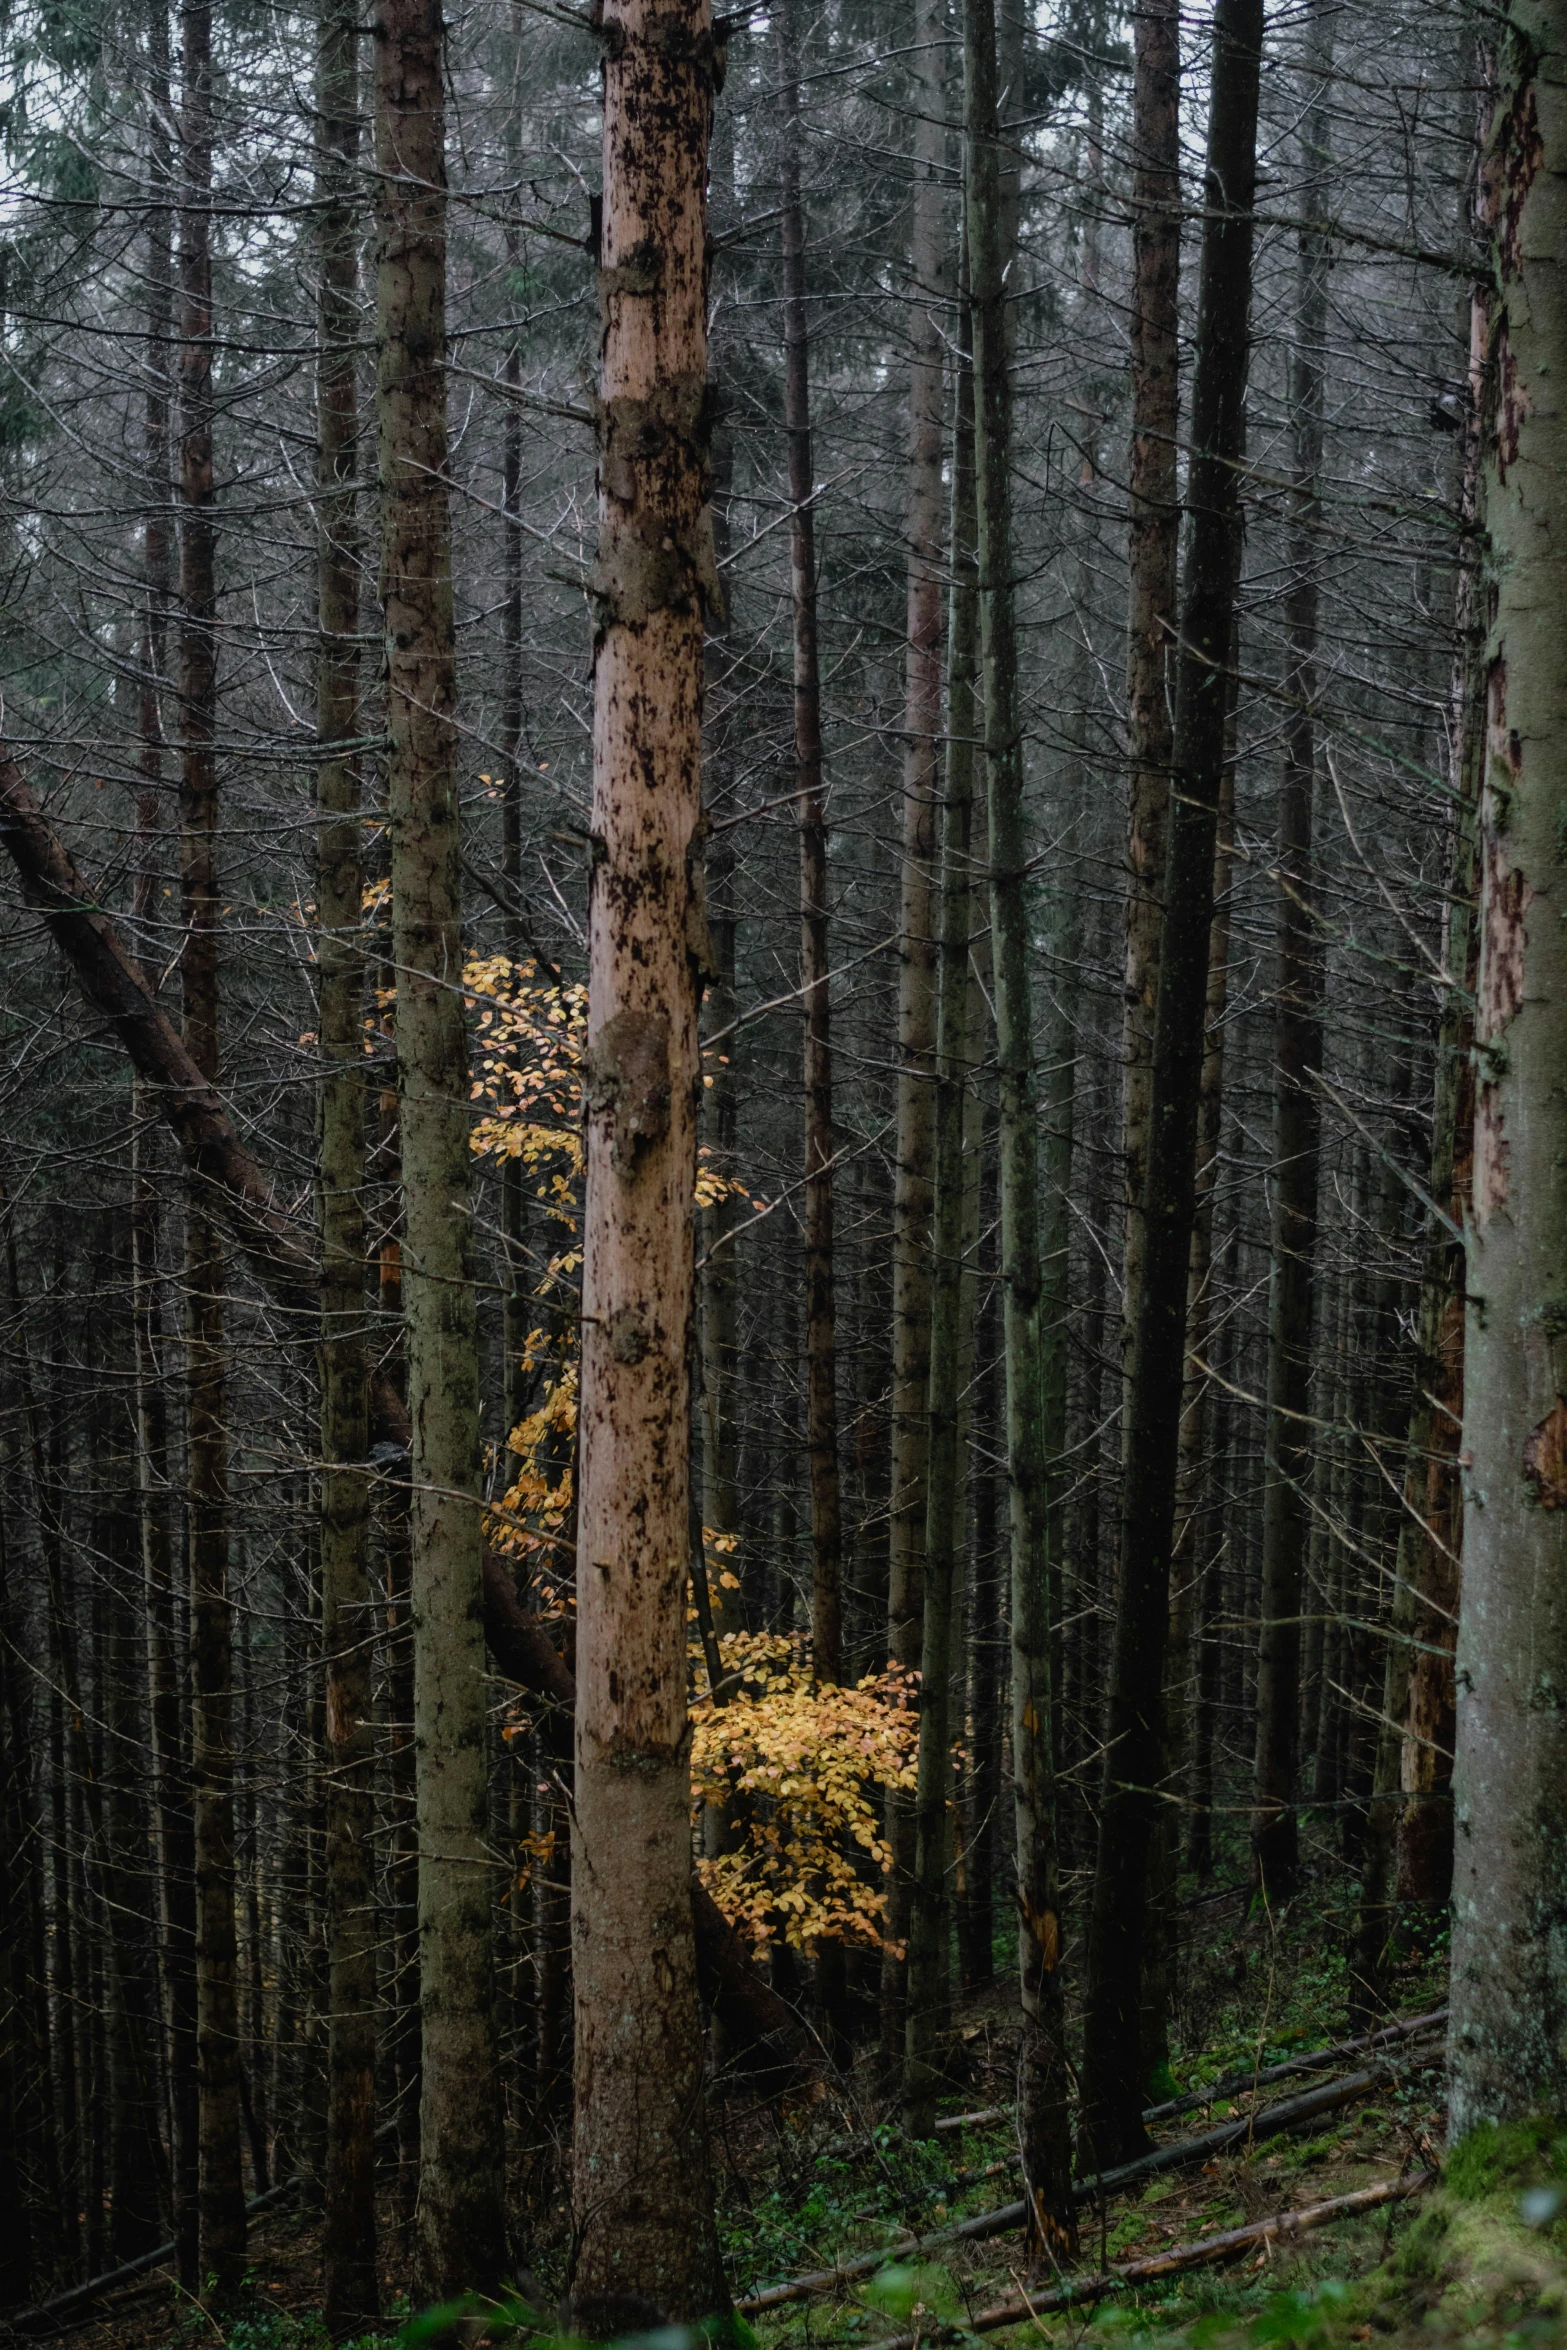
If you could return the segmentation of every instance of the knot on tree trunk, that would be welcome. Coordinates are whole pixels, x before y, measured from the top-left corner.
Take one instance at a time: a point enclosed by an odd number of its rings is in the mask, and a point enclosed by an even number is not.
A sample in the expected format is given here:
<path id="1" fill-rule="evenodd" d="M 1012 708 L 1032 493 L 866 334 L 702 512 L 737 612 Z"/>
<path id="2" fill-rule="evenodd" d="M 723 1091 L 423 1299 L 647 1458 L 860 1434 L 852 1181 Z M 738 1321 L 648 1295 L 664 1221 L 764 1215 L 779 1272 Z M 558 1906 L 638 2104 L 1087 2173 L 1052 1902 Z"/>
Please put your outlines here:
<path id="1" fill-rule="evenodd" d="M 584 1105 L 590 1118 L 606 1114 L 610 1121 L 610 1157 L 617 1174 L 635 1176 L 646 1151 L 668 1133 L 671 1090 L 668 1022 L 660 1016 L 624 1010 L 608 1020 L 588 1048 Z"/>

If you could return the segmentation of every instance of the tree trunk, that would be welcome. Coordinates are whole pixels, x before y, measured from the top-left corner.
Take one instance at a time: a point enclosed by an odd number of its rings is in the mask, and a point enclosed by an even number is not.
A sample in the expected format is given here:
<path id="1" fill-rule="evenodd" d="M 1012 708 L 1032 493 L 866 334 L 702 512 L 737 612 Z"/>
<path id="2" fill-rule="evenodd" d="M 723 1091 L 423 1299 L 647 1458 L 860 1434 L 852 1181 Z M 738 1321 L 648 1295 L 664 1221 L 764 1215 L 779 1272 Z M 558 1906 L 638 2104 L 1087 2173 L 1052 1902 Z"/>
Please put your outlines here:
<path id="1" fill-rule="evenodd" d="M 1143 1192 L 1147 1174 L 1153 1041 L 1172 748 L 1169 677 L 1175 634 L 1180 508 L 1177 472 L 1179 400 L 1179 288 L 1182 212 L 1179 133 L 1180 27 L 1178 0 L 1150 0 L 1133 14 L 1133 271 L 1130 312 L 1132 424 L 1128 486 L 1130 514 L 1128 609 L 1127 731 L 1130 778 L 1125 915 L 1122 1142 L 1126 1213 L 1123 1277 L 1125 1373 L 1130 1380 L 1133 1301 L 1139 1291 L 1143 1250 Z"/>
<path id="2" fill-rule="evenodd" d="M 244 2262 L 246 2232 L 240 2146 L 236 1919 L 233 1833 L 232 1633 L 228 1580 L 227 1444 L 222 1245 L 209 1186 L 199 1177 L 188 1187 L 186 1213 L 187 1502 L 192 1662 L 192 1774 L 195 1845 L 200 2278 L 221 2304 L 237 2290 Z M 219 896 L 217 871 L 215 490 L 213 473 L 212 140 L 211 8 L 208 0 L 196 0 L 184 13 L 180 254 L 181 328 L 181 894 L 185 936 L 181 961 L 184 1037 L 192 1059 L 209 1083 L 218 1077 Z"/>
<path id="3" fill-rule="evenodd" d="M 1449 979 L 1438 1036 L 1429 1177 L 1430 1198 L 1445 1214 L 1429 1216 L 1425 1238 L 1391 1618 L 1367 1824 L 1350 2014 L 1367 2024 L 1384 2010 L 1388 1951 L 1401 1899 L 1445 1903 L 1453 1880 L 1451 1766 L 1454 1728 L 1453 1650 L 1457 1631 L 1462 1510 L 1458 1454 L 1464 1399 L 1464 1225 L 1470 1216 L 1473 1141 L 1476 834 L 1479 788 L 1485 756 L 1485 602 L 1478 575 L 1481 432 L 1489 310 L 1478 292 L 1469 304 L 1470 366 L 1458 505 L 1466 536 L 1456 595 L 1450 769 L 1456 787 L 1443 960 Z"/>
<path id="4" fill-rule="evenodd" d="M 501 495 L 503 523 L 502 604 L 502 670 L 500 694 L 500 781 L 502 796 L 502 869 L 510 902 L 504 934 L 514 968 L 523 962 L 528 942 L 524 928 L 522 762 L 524 723 L 523 687 L 524 607 L 522 496 L 522 339 L 515 330 L 508 335 L 501 372 L 509 391 L 504 414 Z M 525 1418 L 528 1404 L 525 1353 L 532 1320 L 527 1260 L 525 1167 L 520 1153 L 502 1160 L 502 1391 L 504 1438 Z M 519 204 L 524 69 L 528 52 L 520 3 L 510 9 L 510 80 L 505 109 L 505 170 L 509 206 Z M 505 227 L 507 309 L 514 313 L 522 306 L 524 278 L 521 229 L 512 217 Z"/>
<path id="5" fill-rule="evenodd" d="M 1284 685 L 1286 748 L 1278 811 L 1278 977 L 1275 1009 L 1266 1465 L 1252 1855 L 1256 1883 L 1275 1904 L 1295 1891 L 1299 1872 L 1297 1795 L 1301 1605 L 1308 1512 L 1307 1490 L 1315 1439 L 1310 1423 L 1320 1112 L 1316 1085 L 1322 1061 L 1321 978 L 1313 839 L 1321 502 L 1329 249 L 1326 221 L 1331 163 L 1328 98 L 1333 59 L 1333 14 L 1317 3 L 1307 29 L 1306 69 L 1314 85 L 1302 133 L 1302 227 L 1299 238 L 1297 330 L 1290 385 L 1294 442 Z"/>
<path id="6" fill-rule="evenodd" d="M 897 1079 L 892 1251 L 890 1499 L 888 1515 L 887 1658 L 905 1668 L 919 1664 L 926 1632 L 922 1564 L 926 1530 L 930 1392 L 934 1114 L 932 1055 L 937 1021 L 933 927 L 934 810 L 942 716 L 941 628 L 944 314 L 948 296 L 942 185 L 947 165 L 944 78 L 945 11 L 934 0 L 914 0 L 914 113 L 910 239 L 908 545 L 897 1008 Z M 908 1939 L 914 1815 L 901 1791 L 889 1790 L 885 1813 L 892 1856 L 886 1929 L 889 1945 Z M 890 2048 L 902 2040 L 903 1968 L 891 1955 L 884 1965 L 882 2031 Z"/>
<path id="7" fill-rule="evenodd" d="M 574 1836 L 573 1957 L 576 2008 L 573 2328 L 595 2337 L 720 2315 L 728 2310 L 712 2204 L 702 2097 L 703 2049 L 692 1926 L 686 1657 L 693 1205 L 698 1075 L 697 971 L 708 959 L 698 896 L 704 605 L 717 602 L 707 498 L 705 176 L 716 55 L 706 0 L 659 12 L 643 0 L 614 0 L 605 10 L 598 559 L 595 569 L 593 865 L 590 893 Z"/>
<path id="8" fill-rule="evenodd" d="M 101 1664 L 105 1797 L 98 1866 L 109 1955 L 110 2231 L 107 2254 L 115 2262 L 131 2259 L 160 2241 L 159 2186 L 169 2184 L 159 2140 L 150 1872 L 147 1865 L 149 1811 L 142 1770 L 143 1708 L 133 1667 L 138 1633 L 127 1594 L 135 1552 L 135 1526 L 125 1502 L 117 1498 L 135 1492 L 124 1457 L 98 1461 L 100 1556 L 110 1562 L 114 1581 L 102 1584 L 106 1639 Z M 101 1506 L 105 1489 L 117 1496 L 109 1506 Z"/>
<path id="9" fill-rule="evenodd" d="M 377 11 L 376 158 L 381 197 L 377 285 L 377 416 L 382 507 L 382 584 L 387 652 L 388 802 L 391 832 L 408 1406 L 413 1431 L 411 1525 L 422 2052 L 416 2289 L 425 2300 L 500 2282 L 505 2254 L 490 1882 L 478 1487 L 479 1405 L 463 997 L 454 637 L 444 375 L 445 313 L 444 55 L 439 0 L 381 0 Z"/>
<path id="10" fill-rule="evenodd" d="M 317 860 L 319 1094 L 318 1209 L 321 1237 L 320 1526 L 326 1740 L 325 1767 L 329 2046 L 323 2297 L 326 2326 L 335 2340 L 364 2332 L 378 2315 L 374 2189 L 377 1917 L 374 1882 L 374 1761 L 366 1369 L 364 1002 L 359 736 L 356 367 L 358 84 L 355 17 L 335 0 L 324 0 L 317 31 L 317 182 L 319 249 L 317 404 L 318 451 Z"/>
<path id="11" fill-rule="evenodd" d="M 804 260 L 805 230 L 799 183 L 799 66 L 796 15 L 787 11 L 782 32 L 782 241 L 785 337 L 785 407 L 791 515 L 795 775 L 801 867 L 801 993 L 805 1035 L 804 1084 L 806 1111 L 804 1206 L 807 1448 L 812 1516 L 812 1630 L 814 1671 L 821 1681 L 836 1683 L 842 1678 L 841 1517 L 838 1467 L 835 1328 L 832 1069 L 830 1035 L 827 862 L 818 656 L 809 353 Z"/>
<path id="12" fill-rule="evenodd" d="M 1241 553 L 1238 460 L 1243 441 L 1262 0 L 1218 0 L 1189 485 L 1192 525 L 1183 608 L 1150 1119 L 1152 1143 L 1144 1195 L 1144 1263 L 1136 1300 L 1118 1595 L 1098 1851 L 1090 1928 L 1085 2051 L 1086 2123 L 1094 2166 L 1110 2165 L 1142 2149 L 1141 1970 L 1152 1818 L 1163 1776 L 1162 1702 L 1191 1236 L 1195 1210 L 1195 1144 L 1202 1061 L 1218 800 L 1222 781 L 1228 659 Z"/>
<path id="13" fill-rule="evenodd" d="M 156 1101 L 140 1076 L 133 1080 L 131 1236 L 139 1509 L 158 1902 L 158 1943 L 169 2092 L 176 2270 L 183 2290 L 194 2294 L 199 2280 L 197 2227 L 198 2153 L 193 1819 L 175 1611 L 163 1319 L 159 1272 Z M 171 426 L 175 269 L 168 15 L 163 0 L 152 0 L 148 23 L 150 178 L 148 218 L 148 347 L 143 426 L 148 498 L 143 550 L 145 594 L 139 722 L 140 750 L 132 906 L 133 934 L 144 971 L 154 952 L 159 879 L 154 843 L 164 824 L 165 738 L 163 711 L 174 550 L 171 526 Z"/>
<path id="14" fill-rule="evenodd" d="M 953 1593 L 963 1529 L 958 1520 L 963 1409 L 962 1345 L 966 1204 L 964 1121 L 969 1039 L 969 968 L 973 897 L 972 843 L 976 603 L 974 581 L 973 372 L 960 364 L 954 441 L 949 714 L 940 828 L 939 1004 L 936 1048 L 934 1201 L 929 1274 L 927 1519 L 916 1557 L 923 1557 L 923 1610 L 913 1886 L 909 1914 L 903 2105 L 905 2126 L 912 2137 L 933 2136 L 936 2100 L 944 2087 L 941 2050 L 950 2024 L 949 1962 L 952 1844 L 949 1822 Z M 970 339 L 966 314 L 958 344 L 966 352 Z"/>
<path id="15" fill-rule="evenodd" d="M 1217 1679 L 1212 1624 L 1218 1613 L 1214 1559 L 1224 1537 L 1211 1534 L 1206 1523 L 1213 1449 L 1209 1441 L 1211 1378 L 1196 1362 L 1207 1360 L 1212 1339 L 1215 1296 L 1214 1219 L 1224 1098 L 1225 1016 L 1228 988 L 1235 793 L 1235 696 L 1232 690 L 1219 814 L 1197 1129 L 1194 1224 L 1188 1275 L 1187 1362 L 1178 1445 L 1176 1528 L 1172 1557 L 1170 1666 L 1166 1676 L 1168 1780 L 1188 1795 L 1187 1864 L 1203 1877 L 1211 1874 L 1212 1776 Z M 1167 1882 L 1172 1893 L 1176 1871 L 1172 1852 Z"/>
<path id="16" fill-rule="evenodd" d="M 1013 1736 L 1020 1983 L 1023 2013 L 1018 2110 L 1024 2177 L 1034 2233 L 1044 2246 L 1065 2252 L 1075 2243 L 1064 2039 L 1052 1736 L 1047 1474 L 1043 1457 L 1036 1104 L 1029 961 L 1026 822 L 1013 589 L 1010 500 L 1011 415 L 1005 287 L 1011 252 L 1003 216 L 995 18 L 991 0 L 964 0 L 967 224 L 974 340 L 976 493 L 981 675 L 988 802 L 999 1101 L 1000 1198 L 1012 1587 Z"/>
<path id="17" fill-rule="evenodd" d="M 1467 1501 L 1459 1639 L 1449 2129 L 1455 2139 L 1480 2123 L 1559 2109 L 1567 2095 L 1567 1953 L 1560 1931 L 1567 1843 L 1567 1723 L 1557 1694 L 1567 1682 L 1567 1310 L 1560 1268 L 1567 1213 L 1567 1103 L 1559 1080 L 1567 1050 L 1567 939 L 1551 914 L 1567 889 L 1567 848 L 1558 819 L 1567 785 L 1567 635 L 1560 622 L 1567 591 L 1567 419 L 1559 389 L 1567 362 L 1567 301 L 1563 301 L 1560 196 L 1567 155 L 1561 7 L 1517 0 L 1507 14 L 1483 180 L 1496 269 L 1490 340 L 1497 403 L 1486 455 L 1483 497 L 1495 600 L 1487 649 L 1488 719 L 1481 807 L 1473 1200 L 1468 1229 L 1464 1444 Z"/>
<path id="18" fill-rule="evenodd" d="M 725 1538 L 739 1534 L 739 1470 L 738 1253 L 734 1233 L 747 1214 L 746 1202 L 727 1192 L 702 1212 L 704 1266 L 700 1291 L 701 1347 L 702 1522 L 710 1533 Z M 733 829 L 724 829 L 705 854 L 707 915 L 713 963 L 703 1007 L 706 1028 L 725 1040 L 706 1056 L 701 1121 L 712 1171 L 731 1181 L 735 1178 L 738 1104 L 734 1067 L 737 1040 L 727 1033 L 736 1021 L 736 865 Z M 704 813 L 728 809 L 735 778 L 734 739 L 737 719 L 728 706 L 715 710 L 716 690 L 728 665 L 726 637 L 714 629 L 705 652 Z M 712 423 L 712 495 L 715 559 L 721 564 L 729 551 L 729 499 L 733 468 L 733 440 L 720 408 Z"/>

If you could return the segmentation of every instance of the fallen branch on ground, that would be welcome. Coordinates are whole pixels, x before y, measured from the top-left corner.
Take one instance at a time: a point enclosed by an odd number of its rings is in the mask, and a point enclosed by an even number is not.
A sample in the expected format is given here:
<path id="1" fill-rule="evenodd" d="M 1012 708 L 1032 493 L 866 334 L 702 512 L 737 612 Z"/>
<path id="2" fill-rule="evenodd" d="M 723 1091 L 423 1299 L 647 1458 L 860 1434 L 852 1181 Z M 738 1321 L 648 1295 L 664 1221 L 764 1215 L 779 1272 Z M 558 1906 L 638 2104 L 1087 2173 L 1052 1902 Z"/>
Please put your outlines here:
<path id="1" fill-rule="evenodd" d="M 1384 2065 L 1278 2102 L 1188 2139 L 1172 2142 L 1111 2171 L 1074 2182 L 1073 2194 L 1080 2203 L 1093 2202 L 1161 2172 L 1198 2166 L 1242 2144 L 1276 2137 L 1353 2102 L 1390 2077 L 1391 2068 Z M 1021 2200 L 920 2236 L 912 2236 L 882 2250 L 767 2288 L 735 2304 L 746 2315 L 827 2291 L 870 2274 L 886 2262 L 919 2257 L 938 2246 L 1005 2233 L 1024 2224 L 1028 2206 Z"/>
<path id="2" fill-rule="evenodd" d="M 1413 2195 L 1432 2182 L 1436 2173 L 1422 2172 L 1406 2178 L 1382 2182 L 1321 2203 L 1286 2212 L 1135 2260 L 1098 2274 L 1063 2280 L 1061 2284 L 1003 2302 L 956 2325 L 941 2325 L 898 2336 L 876 2345 L 876 2350 L 917 2350 L 917 2345 L 937 2343 L 1004 2328 L 1126 2288 L 1225 2260 L 1233 2255 L 1370 2211 Z"/>
<path id="3" fill-rule="evenodd" d="M 1261 2070 L 1239 2070 L 1178 2098 L 1144 2109 L 1142 2118 L 1145 2123 L 1167 2120 L 1210 2103 L 1308 2071 L 1319 2069 L 1356 2055 L 1362 2055 L 1445 2025 L 1449 2013 L 1446 2007 L 1413 2018 L 1396 2019 L 1384 2028 L 1300 2055 Z M 934 2125 L 938 2133 L 992 2125 L 1012 2117 L 1010 2105 L 939 2118 Z"/>
<path id="4" fill-rule="evenodd" d="M 1296 2057 L 1261 2070 L 1242 2069 L 1175 2099 L 1145 2110 L 1142 2119 L 1147 2122 L 1171 2119 L 1182 2113 L 1301 2072 L 1320 2069 L 1439 2028 L 1447 2022 L 1448 2010 L 1444 2007 L 1419 2016 L 1395 2020 L 1386 2027 Z"/>

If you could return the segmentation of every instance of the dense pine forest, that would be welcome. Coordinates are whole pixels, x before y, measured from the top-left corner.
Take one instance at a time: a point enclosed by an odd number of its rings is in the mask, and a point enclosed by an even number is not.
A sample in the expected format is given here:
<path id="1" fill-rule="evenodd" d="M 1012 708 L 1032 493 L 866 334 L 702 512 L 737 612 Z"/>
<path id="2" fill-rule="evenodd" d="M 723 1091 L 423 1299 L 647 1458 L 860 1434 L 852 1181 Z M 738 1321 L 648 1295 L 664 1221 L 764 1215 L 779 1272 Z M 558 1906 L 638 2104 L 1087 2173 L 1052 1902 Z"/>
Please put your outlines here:
<path id="1" fill-rule="evenodd" d="M 1189 2345 L 1567 2341 L 1567 5 L 1561 0 L 789 0 L 373 0 L 8 0 L 0 138 L 0 2338 L 313 2350 L 350 2341 L 924 2346 L 1002 2334 Z"/>

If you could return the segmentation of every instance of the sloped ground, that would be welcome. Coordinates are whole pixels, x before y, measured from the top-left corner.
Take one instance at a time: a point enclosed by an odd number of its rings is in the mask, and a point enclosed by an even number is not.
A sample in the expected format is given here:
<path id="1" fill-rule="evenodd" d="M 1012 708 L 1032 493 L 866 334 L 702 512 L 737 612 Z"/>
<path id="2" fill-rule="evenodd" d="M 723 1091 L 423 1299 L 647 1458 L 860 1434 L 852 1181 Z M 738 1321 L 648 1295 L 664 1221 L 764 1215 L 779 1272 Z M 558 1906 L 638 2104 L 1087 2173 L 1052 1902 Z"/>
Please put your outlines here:
<path id="1" fill-rule="evenodd" d="M 1516 2350 L 1567 2342 L 1567 2130 L 1545 2125 L 1462 2147 L 1439 2184 L 1368 2214 L 1139 2288 L 1115 2287 L 1082 2304 L 986 2336 L 1008 2345 L 1038 2335 L 1066 2350 L 1238 2350 L 1294 2342 L 1303 2350 L 1345 2350 L 1362 2343 Z M 960 2338 L 973 2314 L 1026 2292 L 1034 2300 L 1060 2280 L 1026 2269 L 1017 2232 L 903 2255 L 899 2244 L 1004 2204 L 1016 2193 L 1015 2151 L 1004 2113 L 911 2147 L 876 2100 L 870 2059 L 845 2090 L 781 2113 L 731 2096 L 715 2104 L 714 2152 L 730 2275 L 738 2296 L 798 2275 L 879 2254 L 881 2270 L 754 2316 L 761 2350 Z M 1282 2138 L 1264 2139 L 1161 2176 L 1084 2211 L 1078 2271 L 1099 2272 L 1265 2218 L 1438 2167 L 1442 2148 L 1442 2035 L 1437 2031 L 1389 2052 L 1385 2072 L 1353 2102 Z M 1332 1891 L 1310 1892 L 1279 1922 L 1249 1916 L 1239 1890 L 1190 1909 L 1170 2086 L 1185 2096 L 1333 2042 L 1343 2034 L 1345 1921 Z M 79 2350 L 177 2350 L 223 2339 L 231 2350 L 320 2350 L 318 2215 L 306 2208 L 269 2214 L 255 2229 L 251 2304 L 223 2330 L 156 2280 L 117 2298 L 67 2338 Z M 1016 2006 L 1005 1966 L 996 1985 L 963 2006 L 956 2056 L 961 2082 L 951 2113 L 1007 2105 Z M 1155 2131 L 1167 2143 L 1366 2066 L 1348 2055 L 1326 2071 L 1213 2097 Z M 552 2299 L 562 2282 L 567 2230 L 558 2201 L 530 2217 L 534 2298 Z M 1397 1995 L 1406 2016 L 1441 2005 L 1445 1951 L 1437 1938 L 1411 1953 Z M 388 2335 L 406 2311 L 399 2230 L 387 2209 Z"/>

